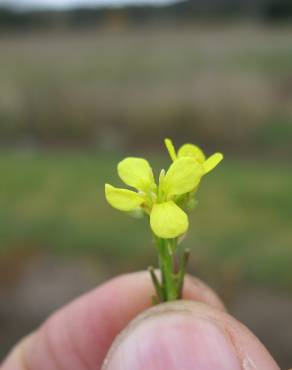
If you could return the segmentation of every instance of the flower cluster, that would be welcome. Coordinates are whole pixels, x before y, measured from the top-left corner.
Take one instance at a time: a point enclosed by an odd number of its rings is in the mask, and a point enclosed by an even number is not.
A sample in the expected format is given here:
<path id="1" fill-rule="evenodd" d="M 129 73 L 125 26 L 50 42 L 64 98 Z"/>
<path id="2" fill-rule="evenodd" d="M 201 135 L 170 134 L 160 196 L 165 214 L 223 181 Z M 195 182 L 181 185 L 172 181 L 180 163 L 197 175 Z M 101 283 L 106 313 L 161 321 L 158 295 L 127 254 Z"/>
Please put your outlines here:
<path id="1" fill-rule="evenodd" d="M 118 164 L 118 175 L 124 183 L 135 190 L 120 188 L 115 187 L 109 184 L 105 184 L 105 195 L 107 200 L 111 206 L 119 210 L 127 212 L 134 212 L 138 211 L 149 216 L 151 229 L 156 237 L 164 239 L 170 239 L 178 237 L 184 234 L 188 228 L 188 217 L 186 212 L 192 208 L 195 203 L 195 195 L 201 180 L 203 176 L 212 170 L 223 158 L 222 153 L 215 153 L 207 159 L 202 150 L 198 147 L 192 144 L 183 144 L 176 153 L 176 151 L 170 139 L 166 139 L 165 144 L 171 158 L 172 163 L 167 171 L 161 170 L 157 184 L 151 167 L 148 161 L 142 158 L 132 157 L 127 157 Z"/>

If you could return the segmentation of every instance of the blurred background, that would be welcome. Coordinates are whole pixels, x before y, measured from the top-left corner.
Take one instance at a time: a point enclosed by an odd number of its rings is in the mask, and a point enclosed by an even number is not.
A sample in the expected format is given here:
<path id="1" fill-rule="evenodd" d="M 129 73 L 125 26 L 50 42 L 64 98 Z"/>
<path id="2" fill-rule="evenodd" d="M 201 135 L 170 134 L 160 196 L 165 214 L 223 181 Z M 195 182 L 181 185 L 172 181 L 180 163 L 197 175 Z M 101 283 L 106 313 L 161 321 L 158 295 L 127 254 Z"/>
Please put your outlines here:
<path id="1" fill-rule="evenodd" d="M 199 194 L 199 204 L 191 219 L 191 229 L 185 244 L 193 250 L 189 271 L 205 280 L 223 296 L 231 312 L 253 330 L 270 350 L 283 369 L 292 365 L 292 224 L 292 144 L 292 4 L 290 0 L 185 0 L 181 2 L 125 0 L 17 0 L 4 2 L 0 0 L 0 326 L 0 357 L 4 356 L 18 339 L 32 330 L 54 310 L 73 298 L 115 275 L 146 268 L 150 264 L 156 265 L 156 255 L 146 221 L 131 218 L 110 208 L 104 200 L 103 188 L 105 182 L 120 184 L 116 174 L 116 164 L 124 155 L 147 156 L 156 171 L 169 165 L 169 159 L 163 146 L 163 137 L 171 137 L 177 146 L 185 142 L 198 143 L 208 155 L 221 150 L 225 155 L 225 161 L 203 181 Z"/>

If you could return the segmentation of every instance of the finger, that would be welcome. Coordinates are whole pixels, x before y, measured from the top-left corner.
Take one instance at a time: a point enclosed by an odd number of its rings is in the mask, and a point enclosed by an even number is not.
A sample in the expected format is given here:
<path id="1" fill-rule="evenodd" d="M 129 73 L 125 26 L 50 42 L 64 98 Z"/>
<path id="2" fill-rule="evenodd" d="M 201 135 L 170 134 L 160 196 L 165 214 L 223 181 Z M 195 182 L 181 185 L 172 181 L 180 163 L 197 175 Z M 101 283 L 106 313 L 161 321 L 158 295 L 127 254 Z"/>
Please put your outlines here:
<path id="1" fill-rule="evenodd" d="M 21 369 L 38 370 L 64 369 L 77 370 L 86 370 L 100 367 L 107 352 L 114 338 L 133 318 L 151 305 L 151 297 L 154 293 L 148 273 L 144 272 L 138 272 L 116 278 L 74 301 L 54 314 L 44 325 L 27 339 L 21 342 L 11 354 L 3 365 L 2 370 L 17 370 Z M 187 276 L 184 292 L 185 298 L 201 301 L 223 310 L 223 304 L 212 290 L 198 280 Z"/>
<path id="2" fill-rule="evenodd" d="M 164 304 L 152 308 L 132 322 L 116 340 L 110 350 L 102 370 L 135 370 L 139 369 L 156 370 L 180 370 L 184 369 L 207 370 L 281 370 L 258 339 L 245 327 L 228 314 L 201 303 L 185 301 Z"/>
<path id="3" fill-rule="evenodd" d="M 201 302 L 211 306 L 220 310 L 226 311 L 225 305 L 215 292 L 207 285 L 199 279 L 194 277 L 190 275 L 186 275 L 184 286 L 183 294 L 183 298 L 187 300 L 193 300 Z"/>

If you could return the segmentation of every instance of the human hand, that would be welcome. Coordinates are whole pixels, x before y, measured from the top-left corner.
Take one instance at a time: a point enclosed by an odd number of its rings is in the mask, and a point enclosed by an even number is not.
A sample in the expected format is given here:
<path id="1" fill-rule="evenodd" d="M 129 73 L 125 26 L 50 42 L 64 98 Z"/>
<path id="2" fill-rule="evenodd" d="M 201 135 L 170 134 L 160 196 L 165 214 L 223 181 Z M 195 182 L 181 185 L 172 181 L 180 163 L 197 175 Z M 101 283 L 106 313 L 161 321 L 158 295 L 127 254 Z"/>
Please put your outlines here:
<path id="1" fill-rule="evenodd" d="M 189 301 L 178 301 L 155 306 L 149 309 L 151 305 L 149 297 L 154 293 L 148 274 L 140 272 L 118 277 L 102 285 L 93 291 L 77 299 L 54 314 L 37 330 L 19 343 L 13 350 L 1 366 L 1 370 L 89 370 L 93 369 L 112 370 L 237 370 L 276 370 L 280 369 L 263 345 L 248 329 L 228 314 L 220 300 L 213 291 L 200 281 L 188 276 L 185 282 L 184 297 Z"/>

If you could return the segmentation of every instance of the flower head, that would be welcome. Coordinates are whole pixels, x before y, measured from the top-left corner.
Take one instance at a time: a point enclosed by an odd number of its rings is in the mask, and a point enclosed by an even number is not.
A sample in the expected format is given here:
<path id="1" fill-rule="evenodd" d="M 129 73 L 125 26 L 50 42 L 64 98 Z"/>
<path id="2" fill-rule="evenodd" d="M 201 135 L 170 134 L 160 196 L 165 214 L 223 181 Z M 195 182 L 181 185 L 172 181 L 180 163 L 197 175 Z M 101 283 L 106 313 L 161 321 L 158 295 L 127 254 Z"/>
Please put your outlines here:
<path id="1" fill-rule="evenodd" d="M 122 211 L 130 211 L 141 210 L 150 217 L 150 225 L 153 232 L 156 236 L 166 239 L 175 238 L 185 233 L 188 228 L 188 216 L 181 207 L 175 201 L 182 195 L 188 193 L 195 189 L 204 173 L 204 169 L 202 165 L 192 157 L 185 157 L 179 158 L 172 163 L 166 173 L 162 169 L 157 186 L 154 178 L 152 169 L 147 160 L 142 158 L 128 157 L 121 161 L 118 165 L 118 175 L 125 184 L 136 190 L 117 188 L 109 184 L 105 184 L 105 195 L 107 200 L 111 206 Z"/>
<path id="2" fill-rule="evenodd" d="M 158 181 L 156 183 L 150 164 L 144 158 L 128 157 L 118 163 L 117 172 L 122 181 L 132 189 L 118 188 L 105 183 L 105 196 L 110 205 L 116 209 L 134 214 L 148 215 L 150 226 L 155 237 L 159 258 L 161 278 L 157 277 L 153 267 L 148 268 L 155 288 L 156 294 L 153 298 L 154 303 L 170 301 L 182 298 L 183 285 L 189 251 L 185 250 L 183 254 L 177 252 L 178 238 L 188 230 L 189 221 L 186 211 L 192 210 L 196 204 L 196 192 L 202 176 L 212 170 L 223 158 L 222 153 L 216 153 L 207 159 L 200 148 L 192 144 L 185 144 L 176 151 L 170 139 L 165 139 L 165 143 L 171 158 L 172 162 L 167 171 L 161 170 Z"/>
<path id="3" fill-rule="evenodd" d="M 123 182 L 134 190 L 121 188 L 117 188 L 109 184 L 105 184 L 105 195 L 107 200 L 112 207 L 122 211 L 134 213 L 145 214 L 149 216 L 151 229 L 158 238 L 169 239 L 175 238 L 185 233 L 188 228 L 188 217 L 185 211 L 193 208 L 196 203 L 195 194 L 202 176 L 211 171 L 223 158 L 222 153 L 216 153 L 206 159 L 205 155 L 200 148 L 192 144 L 185 144 L 176 152 L 174 147 L 170 139 L 165 139 L 165 143 L 171 158 L 173 161 L 167 171 L 161 170 L 157 185 L 154 177 L 152 169 L 148 161 L 143 158 L 132 157 L 128 157 L 121 161 L 117 166 L 118 174 Z"/>
<path id="4" fill-rule="evenodd" d="M 179 148 L 176 153 L 173 143 L 170 139 L 165 139 L 165 144 L 170 156 L 173 161 L 175 161 L 180 158 L 189 157 L 193 158 L 204 167 L 204 174 L 206 174 L 212 170 L 221 162 L 223 158 L 223 154 L 218 152 L 214 154 L 207 158 L 202 150 L 198 146 L 191 144 L 187 143 L 183 145 Z"/>

